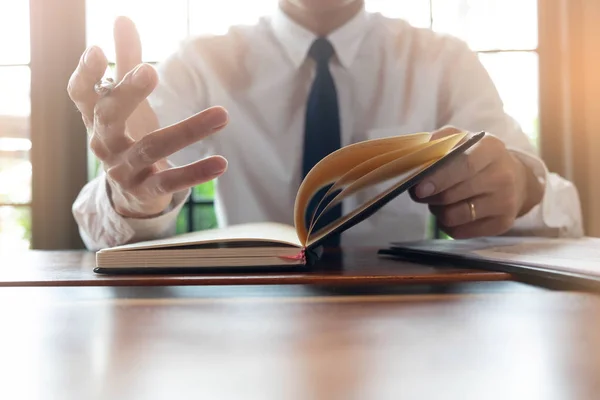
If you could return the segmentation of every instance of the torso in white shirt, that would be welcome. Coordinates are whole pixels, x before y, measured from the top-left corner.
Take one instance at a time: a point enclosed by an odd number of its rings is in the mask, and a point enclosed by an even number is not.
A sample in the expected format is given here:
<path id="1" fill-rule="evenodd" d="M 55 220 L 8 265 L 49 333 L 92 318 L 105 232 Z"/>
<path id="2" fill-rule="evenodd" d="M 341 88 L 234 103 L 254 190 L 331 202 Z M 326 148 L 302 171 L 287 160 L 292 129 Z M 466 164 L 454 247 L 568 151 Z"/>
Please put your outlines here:
<path id="1" fill-rule="evenodd" d="M 209 139 L 189 147 L 171 159 L 175 164 L 186 164 L 210 154 L 221 154 L 229 160 L 228 172 L 218 180 L 216 204 L 220 225 L 262 221 L 274 221 L 292 224 L 295 195 L 300 183 L 306 100 L 314 74 L 314 63 L 305 56 L 315 36 L 294 23 L 279 11 L 272 17 L 262 19 L 257 26 L 233 28 L 226 36 L 193 39 L 159 68 L 160 84 L 150 100 L 163 125 L 174 123 L 210 106 L 222 105 L 230 112 L 230 122 L 226 128 Z M 362 12 L 349 23 L 328 37 L 337 53 L 330 65 L 338 93 L 343 144 L 397 134 L 436 130 L 445 125 L 454 125 L 471 131 L 486 130 L 499 136 L 512 148 L 531 151 L 526 137 L 510 117 L 504 114 L 501 101 L 487 74 L 474 55 L 457 39 L 440 36 L 428 30 L 416 29 L 404 22 Z M 344 234 L 342 244 L 380 245 L 395 240 L 411 240 L 425 238 L 430 217 L 426 206 L 413 202 L 407 194 L 396 199 L 376 214 Z M 347 213 L 365 198 L 355 198 L 343 203 Z M 376 188 L 362 196 L 375 195 Z"/>

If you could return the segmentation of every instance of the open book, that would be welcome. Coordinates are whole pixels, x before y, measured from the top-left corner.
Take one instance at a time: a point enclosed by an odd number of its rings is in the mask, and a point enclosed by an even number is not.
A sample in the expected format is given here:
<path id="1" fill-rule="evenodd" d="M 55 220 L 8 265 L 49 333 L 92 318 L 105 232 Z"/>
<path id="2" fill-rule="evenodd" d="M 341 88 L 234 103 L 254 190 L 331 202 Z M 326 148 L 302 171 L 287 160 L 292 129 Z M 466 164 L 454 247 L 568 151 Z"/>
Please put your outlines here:
<path id="1" fill-rule="evenodd" d="M 294 209 L 294 226 L 271 223 L 247 224 L 185 234 L 166 239 L 131 244 L 102 250 L 97 253 L 97 273 L 148 269 L 152 271 L 161 270 L 198 268 L 290 266 L 312 264 L 318 257 L 321 244 L 332 235 L 341 233 L 364 220 L 438 168 L 473 145 L 484 136 L 483 132 L 468 137 L 465 132 L 434 140 L 429 133 L 419 133 L 365 141 L 344 147 L 332 153 L 316 164 L 303 181 L 297 193 Z M 362 190 L 375 187 L 379 189 L 378 194 L 343 216 L 318 230 L 313 229 L 320 218 L 346 198 Z M 309 202 L 323 188 L 329 188 L 313 216 L 306 217 Z"/>

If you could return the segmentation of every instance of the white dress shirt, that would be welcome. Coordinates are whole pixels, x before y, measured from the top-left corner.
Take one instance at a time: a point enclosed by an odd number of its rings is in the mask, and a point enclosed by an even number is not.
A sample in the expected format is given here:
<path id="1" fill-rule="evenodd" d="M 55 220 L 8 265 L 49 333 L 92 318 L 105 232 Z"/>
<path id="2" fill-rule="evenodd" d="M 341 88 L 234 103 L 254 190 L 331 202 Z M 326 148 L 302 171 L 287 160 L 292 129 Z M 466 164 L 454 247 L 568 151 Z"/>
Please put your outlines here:
<path id="1" fill-rule="evenodd" d="M 265 221 L 293 224 L 293 209 L 296 192 L 300 184 L 306 101 L 314 75 L 314 62 L 306 57 L 315 36 L 278 10 L 273 16 L 262 18 L 256 26 L 233 27 L 226 35 L 191 39 L 159 67 L 160 84 L 150 98 L 162 126 L 178 122 L 210 106 L 222 105 L 230 112 L 230 122 L 224 130 L 179 152 L 169 160 L 176 165 L 185 165 L 212 154 L 221 154 L 229 160 L 228 171 L 217 181 L 216 210 L 220 225 Z M 471 131 L 487 131 L 502 139 L 535 174 L 546 187 L 542 202 L 526 215 L 518 219 L 511 233 L 546 234 L 579 237 L 582 233 L 582 219 L 577 191 L 570 182 L 548 172 L 515 120 L 505 114 L 501 100 L 489 76 L 476 55 L 461 40 L 414 27 L 405 22 L 362 11 L 346 24 L 328 36 L 336 52 L 330 66 L 338 92 L 343 145 L 386 136 L 436 130 L 449 125 Z M 73 210 L 86 246 L 94 249 L 173 234 L 177 215 L 190 191 L 176 194 L 169 211 L 154 219 L 126 219 L 115 212 L 107 196 L 105 178 L 100 176 L 85 187 L 74 204 Z M 430 215 L 427 206 L 415 202 L 407 195 L 402 195 L 371 217 L 342 235 L 342 245 L 385 245 L 391 241 L 424 239 Z M 344 201 L 344 212 L 350 211 L 366 198 Z M 366 196 L 377 194 L 375 187 Z"/>

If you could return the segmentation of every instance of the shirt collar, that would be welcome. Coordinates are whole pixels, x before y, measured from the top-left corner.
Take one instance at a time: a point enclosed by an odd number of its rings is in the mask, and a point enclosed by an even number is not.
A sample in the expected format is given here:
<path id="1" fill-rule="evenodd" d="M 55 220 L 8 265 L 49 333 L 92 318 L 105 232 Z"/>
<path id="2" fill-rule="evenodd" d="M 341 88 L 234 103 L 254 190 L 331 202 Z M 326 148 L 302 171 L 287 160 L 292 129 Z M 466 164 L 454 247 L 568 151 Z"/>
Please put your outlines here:
<path id="1" fill-rule="evenodd" d="M 296 68 L 299 68 L 306 58 L 311 45 L 317 37 L 314 33 L 301 26 L 290 18 L 278 7 L 272 18 L 272 28 L 275 35 L 283 47 L 288 56 Z M 327 38 L 332 44 L 335 50 L 336 55 L 343 67 L 349 68 L 356 57 L 362 40 L 366 34 L 368 25 L 368 15 L 364 8 L 360 12 L 344 25 L 329 34 Z"/>

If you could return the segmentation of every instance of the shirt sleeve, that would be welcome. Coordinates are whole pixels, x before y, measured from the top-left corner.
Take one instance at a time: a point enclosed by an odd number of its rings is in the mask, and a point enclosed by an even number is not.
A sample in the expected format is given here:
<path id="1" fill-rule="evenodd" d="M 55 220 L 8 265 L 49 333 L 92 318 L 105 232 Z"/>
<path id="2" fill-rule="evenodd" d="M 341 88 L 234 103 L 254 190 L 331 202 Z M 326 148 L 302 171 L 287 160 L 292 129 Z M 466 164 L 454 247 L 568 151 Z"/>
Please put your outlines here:
<path id="1" fill-rule="evenodd" d="M 107 183 L 104 174 L 89 182 L 82 190 L 73 205 L 72 210 L 75 219 L 79 227 L 80 234 L 88 250 L 97 250 L 127 243 L 161 238 L 173 235 L 175 231 L 177 217 L 187 198 L 190 191 L 179 192 L 175 194 L 169 207 L 159 216 L 154 218 L 142 219 L 125 218 L 116 212 L 111 202 Z"/>
<path id="2" fill-rule="evenodd" d="M 453 126 L 475 132 L 484 131 L 491 133 L 503 140 L 509 150 L 526 166 L 533 172 L 544 188 L 543 200 L 525 215 L 517 219 L 509 235 L 524 235 L 578 237 L 583 235 L 581 208 L 577 191 L 572 183 L 556 174 L 550 173 L 537 155 L 533 146 L 517 122 L 504 111 L 504 106 L 498 92 L 489 75 L 477 56 L 463 42 L 453 38 L 445 38 L 448 42 L 447 60 L 440 64 L 448 66 L 442 75 L 443 77 L 439 108 L 438 126 Z"/>
<path id="3" fill-rule="evenodd" d="M 161 127 L 165 127 L 177 123 L 211 106 L 208 100 L 209 95 L 202 72 L 204 63 L 201 50 L 196 39 L 184 41 L 179 50 L 157 66 L 157 71 L 159 79 L 159 83 L 153 92 L 148 98 L 150 104 L 157 116 Z M 191 163 L 214 153 L 214 145 L 212 136 L 208 136 L 198 143 L 183 149 L 169 157 L 169 161 L 175 165 L 179 166 Z"/>
<path id="4" fill-rule="evenodd" d="M 88 249 L 93 250 L 139 241 L 162 238 L 174 234 L 177 217 L 189 194 L 190 190 L 176 193 L 168 209 L 158 217 L 145 219 L 124 218 L 115 211 L 108 192 L 105 176 L 103 175 L 88 183 L 82 190 L 73 205 L 72 211 L 79 228 L 80 234 Z M 148 99 L 157 116 L 161 127 L 173 124 L 189 117 L 205 108 L 205 90 L 199 72 L 193 67 L 195 60 L 193 42 L 185 42 L 178 51 L 157 67 L 159 82 L 157 87 Z M 211 151 L 210 140 L 202 140 L 202 146 L 191 146 L 168 158 L 171 165 L 178 166 L 194 162 Z"/>

